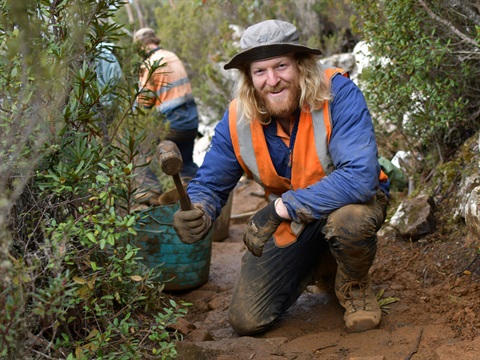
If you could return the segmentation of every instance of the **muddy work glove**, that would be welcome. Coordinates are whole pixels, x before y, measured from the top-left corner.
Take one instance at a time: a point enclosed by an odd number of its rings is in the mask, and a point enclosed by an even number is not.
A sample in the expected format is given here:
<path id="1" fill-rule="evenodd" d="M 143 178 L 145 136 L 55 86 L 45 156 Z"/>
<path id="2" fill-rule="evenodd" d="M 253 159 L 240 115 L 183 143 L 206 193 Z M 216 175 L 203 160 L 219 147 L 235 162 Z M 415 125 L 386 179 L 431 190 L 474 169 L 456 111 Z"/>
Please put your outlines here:
<path id="1" fill-rule="evenodd" d="M 278 215 L 275 209 L 275 202 L 271 202 L 271 203 L 255 213 L 248 221 L 244 234 L 243 240 L 249 251 L 256 256 L 261 256 L 264 247 L 266 243 L 273 234 L 284 219 Z"/>
<path id="2" fill-rule="evenodd" d="M 211 226 L 211 219 L 207 216 L 203 210 L 195 206 L 192 210 L 178 210 L 173 216 L 173 226 L 179 238 L 183 243 L 192 244 L 201 240 L 204 239 Z"/>

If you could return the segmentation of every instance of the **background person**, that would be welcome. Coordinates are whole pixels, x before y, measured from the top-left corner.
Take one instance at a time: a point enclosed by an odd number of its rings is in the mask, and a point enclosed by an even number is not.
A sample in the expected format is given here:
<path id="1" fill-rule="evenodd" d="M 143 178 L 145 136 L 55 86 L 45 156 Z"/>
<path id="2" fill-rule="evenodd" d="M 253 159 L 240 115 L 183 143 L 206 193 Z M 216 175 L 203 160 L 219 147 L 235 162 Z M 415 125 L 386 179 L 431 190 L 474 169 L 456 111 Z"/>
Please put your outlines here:
<path id="1" fill-rule="evenodd" d="M 243 255 L 239 278 L 235 287 L 229 309 L 229 323 L 239 334 L 248 335 L 263 332 L 282 316 L 308 286 L 315 282 L 315 273 L 332 254 L 336 261 L 335 292 L 340 303 L 345 308 L 344 321 L 350 331 L 363 331 L 376 327 L 381 319 L 381 310 L 372 291 L 369 272 L 376 253 L 376 234 L 385 220 L 389 183 L 378 162 L 378 153 L 372 121 L 362 93 L 341 69 L 321 69 L 318 64 L 319 50 L 300 45 L 297 30 L 291 23 L 277 20 L 268 20 L 247 28 L 241 38 L 241 50 L 223 68 L 240 70 L 234 98 L 216 129 L 211 145 L 195 178 L 190 182 L 187 190 L 195 210 L 175 212 L 174 226 L 180 239 L 187 243 L 195 243 L 206 235 L 229 195 L 244 172 L 255 179 L 264 189 L 270 203 L 250 218 L 245 229 L 244 241 L 249 251 Z"/>
<path id="2" fill-rule="evenodd" d="M 135 32 L 133 37 L 134 43 L 138 44 L 145 54 L 144 64 L 141 68 L 139 76 L 140 87 L 150 91 L 142 94 L 138 97 L 138 104 L 146 108 L 155 108 L 169 124 L 169 131 L 165 139 L 175 142 L 179 149 L 183 159 L 183 168 L 180 174 L 183 180 L 188 180 L 195 175 L 198 167 L 193 160 L 194 143 L 198 132 L 199 121 L 197 107 L 192 92 L 191 84 L 183 63 L 176 54 L 161 47 L 159 39 L 151 28 L 142 28 Z M 156 60 L 165 65 L 156 70 L 150 78 L 148 69 Z M 150 169 L 147 173 L 147 178 L 154 176 Z"/>
<path id="3" fill-rule="evenodd" d="M 112 50 L 114 48 L 114 44 L 102 42 L 97 47 L 99 52 L 94 61 L 94 65 L 97 78 L 98 90 L 103 94 L 100 98 L 99 104 L 95 109 L 99 118 L 99 123 L 102 130 L 103 142 L 106 146 L 110 141 L 108 131 L 108 126 L 114 119 L 117 113 L 116 111 L 117 93 L 114 88 L 118 85 L 122 78 L 122 69 L 117 59 Z"/>

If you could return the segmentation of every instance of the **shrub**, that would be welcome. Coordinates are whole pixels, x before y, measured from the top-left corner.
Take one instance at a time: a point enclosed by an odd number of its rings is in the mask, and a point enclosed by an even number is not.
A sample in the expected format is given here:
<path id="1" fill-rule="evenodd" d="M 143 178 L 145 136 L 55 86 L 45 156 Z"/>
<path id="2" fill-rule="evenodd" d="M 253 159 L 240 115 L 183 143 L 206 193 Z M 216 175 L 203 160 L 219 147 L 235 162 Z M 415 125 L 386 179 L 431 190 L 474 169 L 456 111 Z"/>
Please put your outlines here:
<path id="1" fill-rule="evenodd" d="M 355 21 L 357 30 L 370 45 L 371 57 L 371 66 L 362 73 L 362 86 L 372 111 L 377 119 L 381 119 L 377 125 L 383 148 L 394 153 L 399 150 L 410 150 L 416 159 L 423 159 L 410 169 L 410 173 L 422 172 L 426 174 L 437 164 L 447 159 L 478 127 L 478 102 L 479 70 L 477 65 L 479 57 L 478 22 L 468 9 L 474 6 L 472 2 L 447 1 L 442 3 L 424 0 L 403 0 L 387 1 L 353 0 L 352 4 L 357 14 Z"/>
<path id="2" fill-rule="evenodd" d="M 1 20 L 0 85 L 3 89 L 0 101 L 1 162 L 0 229 L 1 236 L 0 267 L 3 279 L 0 291 L 0 357 L 5 359 L 52 358 L 75 359 L 142 359 L 155 358 L 170 359 L 176 356 L 175 341 L 181 336 L 168 327 L 185 314 L 188 304 L 178 304 L 163 293 L 163 284 L 158 281 L 158 274 L 142 266 L 137 255 L 135 224 L 139 215 L 132 210 L 137 189 L 136 180 L 140 167 L 138 159 L 149 145 L 148 130 L 144 125 L 148 117 L 140 111 L 132 111 L 134 100 L 142 89 L 136 89 L 128 75 L 114 87 L 100 87 L 94 61 L 100 56 L 99 44 L 113 42 L 123 36 L 120 27 L 107 21 L 121 4 L 116 1 L 66 1 L 53 4 L 39 0 L 31 2 L 0 2 Z M 103 101 L 108 94 L 109 101 L 109 106 Z"/>

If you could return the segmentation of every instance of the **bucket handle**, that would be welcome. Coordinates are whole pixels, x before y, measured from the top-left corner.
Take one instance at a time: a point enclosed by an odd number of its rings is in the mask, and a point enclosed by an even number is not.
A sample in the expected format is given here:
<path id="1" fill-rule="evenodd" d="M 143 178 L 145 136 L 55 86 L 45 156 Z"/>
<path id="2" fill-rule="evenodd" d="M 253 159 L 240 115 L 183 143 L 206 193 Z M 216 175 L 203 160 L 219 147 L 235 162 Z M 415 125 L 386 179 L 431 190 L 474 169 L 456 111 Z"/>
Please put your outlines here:
<path id="1" fill-rule="evenodd" d="M 139 232 L 155 234 L 160 234 L 165 233 L 165 230 L 158 230 L 142 229 L 138 229 Z"/>
<path id="2" fill-rule="evenodd" d="M 154 217 L 149 214 L 147 214 L 148 217 L 157 224 L 160 225 L 168 226 L 172 226 L 173 224 L 173 222 L 162 222 L 158 220 Z M 146 225 L 147 221 L 148 222 L 146 218 L 142 218 L 138 223 L 140 225 Z"/>

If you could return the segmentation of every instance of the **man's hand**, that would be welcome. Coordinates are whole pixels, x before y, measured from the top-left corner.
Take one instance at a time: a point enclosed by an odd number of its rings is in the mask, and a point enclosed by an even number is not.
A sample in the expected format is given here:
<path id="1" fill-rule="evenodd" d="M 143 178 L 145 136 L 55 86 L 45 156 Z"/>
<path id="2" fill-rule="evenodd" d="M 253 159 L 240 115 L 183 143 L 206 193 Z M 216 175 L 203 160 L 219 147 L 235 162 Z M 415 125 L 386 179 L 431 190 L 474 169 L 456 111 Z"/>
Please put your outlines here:
<path id="1" fill-rule="evenodd" d="M 205 237 L 211 226 L 211 220 L 202 209 L 194 208 L 188 211 L 178 210 L 173 216 L 173 226 L 179 238 L 183 243 L 192 244 L 201 240 Z"/>
<path id="2" fill-rule="evenodd" d="M 271 203 L 255 213 L 248 221 L 244 234 L 243 240 L 249 251 L 256 256 L 261 256 L 264 247 L 269 238 L 270 238 L 284 219 L 278 215 L 275 209 L 275 202 L 271 202 Z"/>

